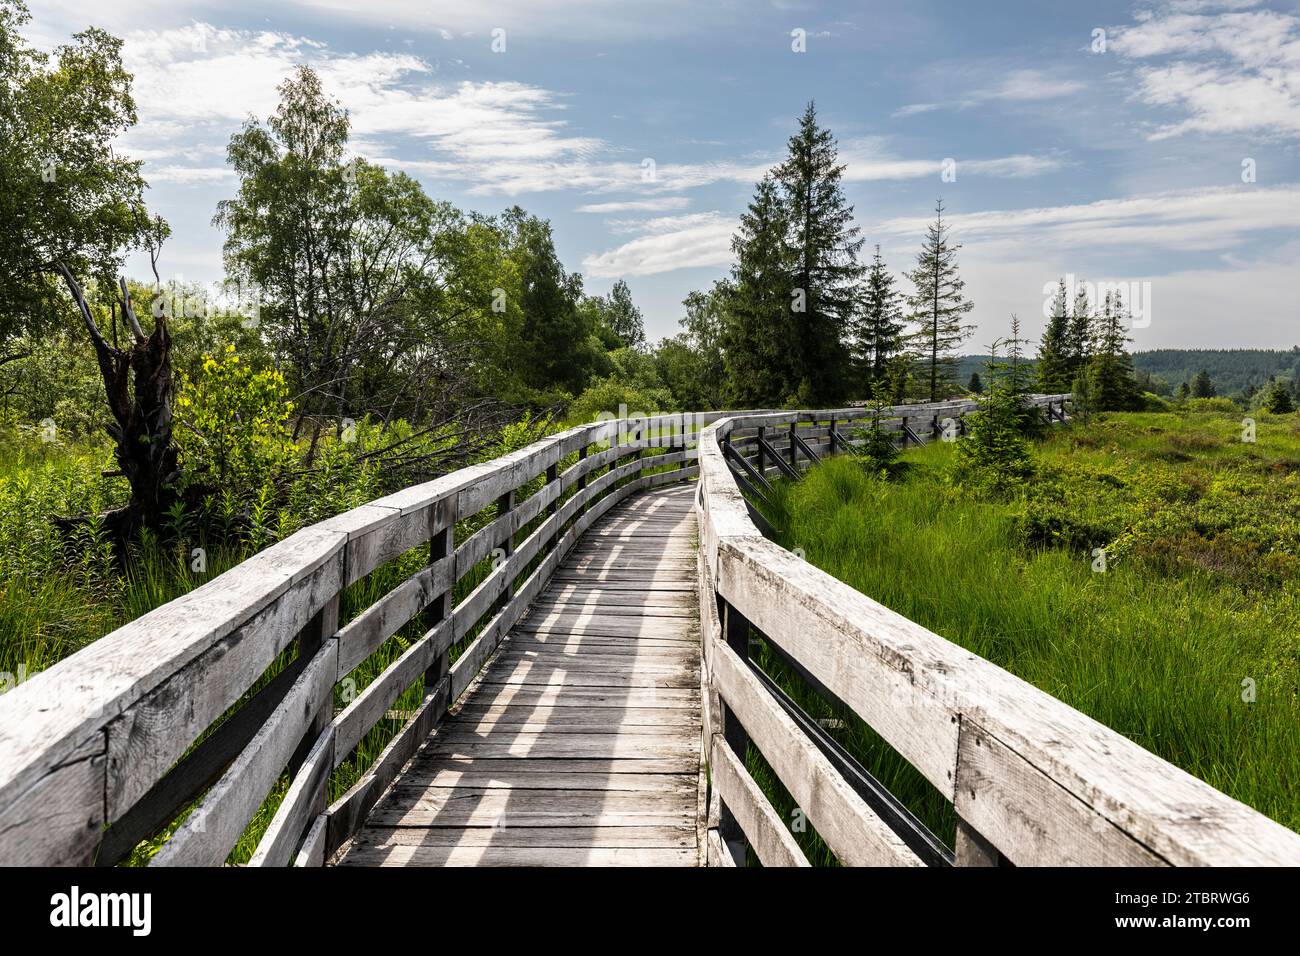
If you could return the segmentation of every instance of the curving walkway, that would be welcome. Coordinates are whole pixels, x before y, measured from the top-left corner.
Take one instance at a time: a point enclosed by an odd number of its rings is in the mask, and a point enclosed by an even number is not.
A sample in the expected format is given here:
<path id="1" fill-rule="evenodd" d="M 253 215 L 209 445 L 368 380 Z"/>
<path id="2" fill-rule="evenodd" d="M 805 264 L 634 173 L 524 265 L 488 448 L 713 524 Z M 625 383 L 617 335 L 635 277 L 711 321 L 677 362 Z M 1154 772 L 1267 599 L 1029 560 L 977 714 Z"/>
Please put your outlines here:
<path id="1" fill-rule="evenodd" d="M 696 592 L 694 482 L 639 494 L 611 510 L 572 551 L 456 709 L 426 741 L 376 805 L 362 830 L 342 852 L 339 865 L 383 866 L 454 865 L 700 865 L 701 722 L 699 624 Z"/>

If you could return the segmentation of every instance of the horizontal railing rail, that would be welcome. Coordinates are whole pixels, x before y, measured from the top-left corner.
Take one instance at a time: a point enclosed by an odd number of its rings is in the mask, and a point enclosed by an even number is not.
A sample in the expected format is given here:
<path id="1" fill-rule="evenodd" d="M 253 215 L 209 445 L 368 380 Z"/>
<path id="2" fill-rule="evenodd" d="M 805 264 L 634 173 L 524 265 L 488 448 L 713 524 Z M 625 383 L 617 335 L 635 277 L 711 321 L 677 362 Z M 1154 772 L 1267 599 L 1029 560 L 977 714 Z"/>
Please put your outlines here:
<path id="1" fill-rule="evenodd" d="M 956 810 L 952 862 L 959 865 L 1300 865 L 1300 835 L 1227 796 L 1059 700 L 854 590 L 762 535 L 745 492 L 762 494 L 762 479 L 808 465 L 810 448 L 819 456 L 842 450 L 857 423 L 876 414 L 906 442 L 953 436 L 975 403 L 889 408 L 729 414 L 701 432 L 698 450 L 699 587 L 703 650 L 704 735 L 711 773 L 706 837 L 709 864 L 735 866 L 748 846 L 763 865 L 808 865 L 798 842 L 745 766 L 751 743 L 833 855 L 847 865 L 944 865 L 949 856 L 902 806 L 878 791 L 878 783 L 832 741 L 751 659 L 750 642 L 759 638 L 831 705 L 847 708 L 924 777 Z M 1034 396 L 1048 421 L 1064 421 L 1070 396 Z"/>
<path id="2" fill-rule="evenodd" d="M 321 864 L 352 835 L 388 784 L 472 680 L 581 534 L 618 500 L 642 489 L 694 477 L 697 431 L 722 412 L 596 422 L 551 436 L 518 451 L 371 502 L 292 535 L 181 597 L 135 620 L 0 696 L 0 864 L 116 864 L 146 841 L 158 841 L 151 864 L 222 864 L 273 791 L 289 781 L 251 859 L 257 865 Z M 327 803 L 329 778 L 405 692 L 420 684 L 423 700 L 353 786 L 337 800 Z M 413 550 L 427 548 L 427 564 L 340 627 L 340 596 L 345 589 Z M 408 623 L 418 620 L 423 633 L 336 714 L 334 690 Z M 473 532 L 457 543 L 457 526 Z M 452 604 L 458 582 L 465 596 Z"/>

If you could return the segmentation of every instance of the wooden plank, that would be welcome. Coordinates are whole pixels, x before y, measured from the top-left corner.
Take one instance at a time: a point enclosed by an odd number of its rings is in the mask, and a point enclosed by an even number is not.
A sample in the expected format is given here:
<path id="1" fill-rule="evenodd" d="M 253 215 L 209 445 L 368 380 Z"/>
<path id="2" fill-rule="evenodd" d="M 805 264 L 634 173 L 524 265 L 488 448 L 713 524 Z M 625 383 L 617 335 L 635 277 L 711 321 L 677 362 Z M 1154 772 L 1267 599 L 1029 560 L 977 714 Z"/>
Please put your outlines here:
<path id="1" fill-rule="evenodd" d="M 699 706 L 699 688 L 655 687 L 603 687 L 553 685 L 549 686 L 486 682 L 480 686 L 471 699 L 474 703 L 496 705 L 505 704 L 559 706 L 590 708 L 595 706 L 693 708 Z"/>
<path id="2" fill-rule="evenodd" d="M 443 678 L 424 698 L 416 713 L 389 743 L 362 777 L 327 810 L 328 826 L 322 853 L 325 858 L 331 857 L 358 829 L 367 815 L 404 766 L 432 733 L 446 711 L 450 684 L 449 678 Z"/>
<path id="3" fill-rule="evenodd" d="M 335 767 L 335 725 L 329 724 L 309 752 L 262 837 L 249 865 L 278 867 L 289 865 L 310 823 L 325 811 L 326 789 L 330 772 Z"/>
<path id="4" fill-rule="evenodd" d="M 741 724 L 831 850 L 845 865 L 885 865 L 920 866 L 921 861 L 842 778 L 827 759 L 809 741 L 729 646 L 713 638 L 709 659 L 713 680 L 728 711 L 734 711 Z"/>
<path id="5" fill-rule="evenodd" d="M 631 826 L 576 826 L 439 828 L 377 827 L 368 828 L 359 835 L 350 852 L 354 854 L 367 850 L 402 846 L 455 848 L 460 847 L 602 848 L 630 848 L 649 847 L 695 849 L 695 832 L 690 826 L 635 825 Z"/>
<path id="6" fill-rule="evenodd" d="M 399 785 L 392 788 L 371 814 L 367 827 L 424 827 L 445 828 L 492 827 L 507 828 L 550 827 L 559 824 L 589 826 L 693 826 L 695 803 L 694 793 L 621 791 L 476 789 L 467 787 L 431 790 L 423 787 L 406 788 Z"/>
<path id="7" fill-rule="evenodd" d="M 336 732 L 335 766 L 345 761 L 365 735 L 384 715 L 401 694 L 417 682 L 433 663 L 451 644 L 449 623 L 444 621 L 409 648 L 346 707 L 333 721 Z"/>
<path id="8" fill-rule="evenodd" d="M 699 758 L 692 741 L 674 737 L 666 740 L 661 734 L 569 734 L 521 733 L 509 736 L 483 738 L 470 734 L 440 736 L 430 753 L 495 758 L 517 757 L 597 760 Z"/>
<path id="9" fill-rule="evenodd" d="M 307 729 L 312 724 L 325 693 L 333 683 L 337 670 L 337 643 L 331 638 L 317 653 L 281 703 L 204 799 L 150 861 L 150 865 L 221 865 L 282 772 Z"/>
<path id="10" fill-rule="evenodd" d="M 593 721 L 620 726 L 646 725 L 657 726 L 698 726 L 700 718 L 696 707 L 645 707 L 631 708 L 619 706 L 599 707 L 570 706 L 480 705 L 472 698 L 451 720 L 471 727 L 496 721 L 507 724 L 533 722 L 543 722 L 558 730 L 569 725 L 582 725 Z"/>
<path id="11" fill-rule="evenodd" d="M 469 770 L 503 776 L 508 779 L 527 774 L 586 774 L 590 773 L 659 776 L 689 775 L 695 772 L 698 758 L 688 761 L 679 757 L 665 758 L 620 758 L 616 761 L 601 759 L 580 758 L 480 757 L 438 749 L 432 746 L 421 752 L 410 764 L 413 776 L 417 771 L 425 775 L 446 770 L 462 771 Z"/>
<path id="12" fill-rule="evenodd" d="M 325 852 L 329 818 L 327 814 L 320 814 L 314 820 L 303 841 L 302 846 L 294 860 L 294 867 L 319 867 L 324 865 L 326 857 Z"/>
<path id="13" fill-rule="evenodd" d="M 422 783 L 429 789 L 453 789 L 459 787 L 516 790 L 539 789 L 609 791 L 669 792 L 694 796 L 697 778 L 691 773 L 632 773 L 617 771 L 578 770 L 568 772 L 496 769 L 507 761 L 494 761 L 491 765 L 476 762 L 464 765 L 466 769 L 446 765 L 444 761 L 421 755 L 411 764 L 412 779 L 417 772 Z"/>
<path id="14" fill-rule="evenodd" d="M 452 573 L 453 561 L 444 557 L 422 570 L 385 595 L 339 630 L 339 673 L 336 679 L 341 680 L 401 628 L 448 590 L 454 582 Z"/>
<path id="15" fill-rule="evenodd" d="M 381 849 L 363 847 L 348 855 L 339 865 L 356 866 L 543 866 L 577 867 L 582 866 L 611 866 L 672 867 L 693 865 L 695 850 L 689 849 L 638 847 L 579 847 L 575 848 L 490 846 L 486 847 L 464 846 L 451 847 L 394 846 Z"/>
<path id="16" fill-rule="evenodd" d="M 748 842 L 764 866 L 810 867 L 809 862 L 768 800 L 719 734 L 713 738 L 710 766 L 713 784 L 723 801 L 740 825 Z"/>
<path id="17" fill-rule="evenodd" d="M 963 721 L 958 763 L 958 780 L 955 809 L 969 825 L 1016 866 L 1167 866 L 1167 862 L 1143 846 L 972 721 Z"/>

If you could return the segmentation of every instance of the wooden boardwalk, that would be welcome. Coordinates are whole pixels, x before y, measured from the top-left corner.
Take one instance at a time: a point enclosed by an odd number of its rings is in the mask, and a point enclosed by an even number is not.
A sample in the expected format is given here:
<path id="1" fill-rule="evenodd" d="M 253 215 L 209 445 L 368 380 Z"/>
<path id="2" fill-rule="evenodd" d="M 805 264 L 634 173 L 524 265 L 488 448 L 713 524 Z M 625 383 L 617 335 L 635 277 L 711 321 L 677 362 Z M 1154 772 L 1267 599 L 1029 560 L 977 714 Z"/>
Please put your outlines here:
<path id="1" fill-rule="evenodd" d="M 701 865 L 701 792 L 700 653 L 696 590 L 694 484 L 670 486 L 627 499 L 585 535 L 453 713 L 427 740 L 375 808 L 339 861 L 341 865 Z"/>

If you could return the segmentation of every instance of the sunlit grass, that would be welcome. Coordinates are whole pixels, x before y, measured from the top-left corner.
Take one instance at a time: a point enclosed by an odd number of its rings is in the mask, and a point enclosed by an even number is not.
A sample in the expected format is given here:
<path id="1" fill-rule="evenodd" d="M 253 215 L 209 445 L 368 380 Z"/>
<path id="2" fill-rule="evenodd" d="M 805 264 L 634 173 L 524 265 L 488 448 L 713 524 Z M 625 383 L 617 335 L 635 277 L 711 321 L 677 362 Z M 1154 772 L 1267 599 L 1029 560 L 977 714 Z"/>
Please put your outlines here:
<path id="1" fill-rule="evenodd" d="M 912 467 L 903 481 L 885 482 L 867 475 L 851 458 L 834 459 L 812 470 L 802 483 L 778 483 L 772 517 L 783 545 L 803 548 L 809 561 L 865 594 L 1006 669 L 1291 828 L 1300 830 L 1300 648 L 1300 589 L 1294 579 L 1251 580 L 1204 549 L 1189 552 L 1178 543 L 1193 533 L 1226 540 L 1271 567 L 1291 567 L 1300 525 L 1300 487 L 1290 463 L 1300 457 L 1300 438 L 1290 420 L 1260 421 L 1257 444 L 1240 442 L 1240 423 L 1225 416 L 1123 415 L 1060 431 L 1037 449 L 1040 460 L 1052 474 L 1054 504 L 1077 504 L 1100 515 L 1098 547 L 1116 542 L 1116 557 L 1102 574 L 1092 571 L 1092 548 L 1032 541 L 1033 515 L 1043 501 L 986 499 L 950 482 L 950 446 L 938 444 L 906 454 Z M 943 839 L 951 842 L 954 820 L 948 803 L 858 720 L 836 735 Z M 832 715 L 790 676 L 786 682 L 817 717 Z M 1217 494 L 1214 509 L 1189 508 L 1186 497 Z M 1223 526 L 1223 512 L 1242 516 L 1237 525 Z M 1095 480 L 1102 471 L 1116 482 Z M 1254 702 L 1242 698 L 1253 687 Z"/>

